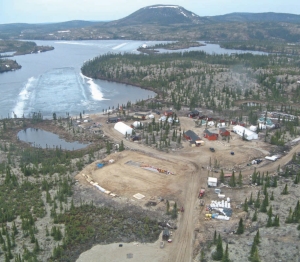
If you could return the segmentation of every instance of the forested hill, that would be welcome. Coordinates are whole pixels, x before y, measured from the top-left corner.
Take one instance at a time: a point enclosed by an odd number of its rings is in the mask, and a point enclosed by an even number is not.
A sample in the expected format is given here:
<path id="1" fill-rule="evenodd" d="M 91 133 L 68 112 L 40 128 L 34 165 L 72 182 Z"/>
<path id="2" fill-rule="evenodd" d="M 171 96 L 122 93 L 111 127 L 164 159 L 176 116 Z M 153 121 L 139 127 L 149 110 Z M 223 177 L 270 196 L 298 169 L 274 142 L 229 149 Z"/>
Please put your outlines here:
<path id="1" fill-rule="evenodd" d="M 300 15 L 284 13 L 276 13 L 272 12 L 260 13 L 240 13 L 236 12 L 238 13 L 232 13 L 228 14 L 209 17 L 207 18 L 211 20 L 211 21 L 218 22 L 281 22 L 296 23 L 300 23 Z"/>
<path id="2" fill-rule="evenodd" d="M 157 92 L 161 98 L 174 106 L 174 108 L 180 109 L 183 105 L 191 108 L 202 107 L 220 111 L 234 107 L 235 101 L 242 100 L 256 100 L 265 101 L 268 103 L 288 103 L 293 102 L 294 106 L 299 103 L 300 93 L 300 89 L 297 85 L 297 78 L 300 73 L 297 58 L 273 55 L 254 55 L 250 54 L 220 55 L 209 55 L 204 52 L 192 52 L 153 55 L 117 54 L 109 54 L 98 57 L 85 63 L 82 68 L 82 73 L 89 77 L 102 79 L 130 84 L 153 90 Z M 289 77 L 282 77 L 288 73 Z"/>
<path id="3" fill-rule="evenodd" d="M 227 41 L 241 41 L 258 40 L 282 42 L 291 42 L 296 43 L 300 41 L 300 15 L 276 13 L 235 13 L 218 16 L 200 16 L 180 6 L 174 5 L 155 5 L 142 8 L 131 14 L 121 19 L 109 22 L 68 21 L 63 23 L 41 24 L 14 24 L 0 25 L 0 39 L 29 39 L 52 40 L 88 40 L 111 39 L 152 40 L 190 40 Z"/>

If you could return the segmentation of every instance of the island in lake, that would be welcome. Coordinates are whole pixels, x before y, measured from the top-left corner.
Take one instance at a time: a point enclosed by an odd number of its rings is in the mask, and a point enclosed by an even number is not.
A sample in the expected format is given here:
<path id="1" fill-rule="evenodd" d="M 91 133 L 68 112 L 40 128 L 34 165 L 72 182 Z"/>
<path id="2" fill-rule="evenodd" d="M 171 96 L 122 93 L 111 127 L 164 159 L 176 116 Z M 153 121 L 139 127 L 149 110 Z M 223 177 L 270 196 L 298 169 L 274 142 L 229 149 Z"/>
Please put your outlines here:
<path id="1" fill-rule="evenodd" d="M 7 40 L 0 40 L 0 73 L 6 72 L 9 71 L 13 71 L 21 68 L 21 64 L 20 66 L 16 61 L 6 58 L 12 57 L 18 55 L 24 55 L 28 54 L 39 53 L 54 50 L 54 47 L 48 46 L 39 46 L 34 42 L 27 41 Z"/>

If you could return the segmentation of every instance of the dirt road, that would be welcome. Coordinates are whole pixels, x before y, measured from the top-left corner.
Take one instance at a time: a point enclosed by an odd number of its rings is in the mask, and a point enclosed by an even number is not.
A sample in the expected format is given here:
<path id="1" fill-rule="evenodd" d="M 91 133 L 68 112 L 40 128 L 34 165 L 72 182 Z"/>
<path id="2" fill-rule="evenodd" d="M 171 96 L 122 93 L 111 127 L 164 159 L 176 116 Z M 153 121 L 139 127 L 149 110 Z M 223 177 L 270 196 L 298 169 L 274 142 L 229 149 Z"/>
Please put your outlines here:
<path id="1" fill-rule="evenodd" d="M 187 177 L 187 182 L 185 188 L 185 197 L 184 195 L 185 200 L 184 205 L 185 211 L 181 215 L 179 222 L 179 226 L 176 232 L 176 236 L 174 240 L 171 253 L 168 261 L 173 262 L 191 261 L 192 255 L 193 249 L 192 251 L 192 246 L 194 234 L 194 225 L 193 221 L 195 209 L 197 198 L 197 194 L 200 187 L 200 182 L 201 180 L 199 174 L 199 166 L 195 172 L 190 173 Z"/>
<path id="2" fill-rule="evenodd" d="M 195 209 L 198 193 L 200 186 L 206 183 L 206 177 L 200 175 L 200 167 L 196 164 L 196 160 L 192 161 L 183 154 L 168 154 L 160 152 L 150 147 L 140 145 L 126 140 L 109 125 L 104 125 L 103 128 L 104 134 L 117 141 L 123 140 L 125 146 L 132 150 L 136 150 L 164 159 L 172 159 L 179 161 L 186 162 L 189 167 L 190 167 L 185 174 L 185 182 L 182 186 L 183 195 L 179 198 L 179 203 L 182 203 L 185 210 L 180 216 L 178 227 L 176 231 L 174 241 L 171 247 L 168 261 L 173 262 L 191 261 L 193 251 L 192 246 L 194 235 L 194 225 L 193 220 L 195 216 Z"/>

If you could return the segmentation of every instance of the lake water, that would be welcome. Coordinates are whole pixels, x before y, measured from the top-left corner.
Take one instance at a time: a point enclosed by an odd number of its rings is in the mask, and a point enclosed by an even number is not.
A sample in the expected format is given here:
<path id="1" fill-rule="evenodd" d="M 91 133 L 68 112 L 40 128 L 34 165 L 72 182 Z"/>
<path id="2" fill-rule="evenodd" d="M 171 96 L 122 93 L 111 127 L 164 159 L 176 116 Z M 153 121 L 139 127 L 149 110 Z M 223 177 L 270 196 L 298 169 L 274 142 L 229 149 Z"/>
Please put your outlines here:
<path id="1" fill-rule="evenodd" d="M 46 45 L 53 46 L 55 49 L 49 52 L 13 57 L 22 67 L 22 69 L 11 72 L 0 74 L 0 118 L 11 117 L 15 114 L 19 117 L 23 116 L 28 117 L 34 112 L 41 112 L 44 117 L 51 118 L 54 112 L 59 116 L 65 116 L 67 112 L 73 115 L 79 115 L 80 112 L 91 113 L 97 113 L 114 106 L 125 104 L 129 101 L 133 102 L 155 96 L 154 92 L 136 87 L 127 85 L 99 80 L 93 80 L 82 75 L 80 69 L 84 62 L 97 56 L 108 52 L 117 53 L 127 52 L 138 53 L 137 49 L 144 44 L 149 45 L 153 45 L 160 42 L 153 41 L 107 40 L 93 40 L 89 41 L 34 41 L 39 45 Z M 213 44 L 207 44 L 207 46 L 191 48 L 188 50 L 203 50 L 209 53 L 227 53 L 242 52 L 244 51 L 227 50 Z"/>
<path id="2" fill-rule="evenodd" d="M 46 148 L 52 148 L 52 149 L 57 147 L 62 149 L 65 150 L 73 150 L 82 149 L 88 146 L 87 144 L 82 144 L 78 142 L 68 142 L 63 139 L 59 138 L 59 136 L 53 133 L 39 129 L 31 128 L 27 128 L 27 129 L 19 131 L 17 135 L 20 140 L 24 142 L 29 143 L 33 146 L 35 147 Z"/>

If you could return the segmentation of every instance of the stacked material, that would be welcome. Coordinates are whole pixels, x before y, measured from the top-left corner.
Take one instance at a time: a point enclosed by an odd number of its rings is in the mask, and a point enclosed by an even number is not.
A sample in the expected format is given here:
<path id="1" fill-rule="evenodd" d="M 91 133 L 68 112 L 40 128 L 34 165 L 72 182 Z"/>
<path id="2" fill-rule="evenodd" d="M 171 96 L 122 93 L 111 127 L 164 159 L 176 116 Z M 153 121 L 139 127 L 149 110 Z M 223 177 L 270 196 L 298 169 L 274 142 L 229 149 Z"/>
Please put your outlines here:
<path id="1" fill-rule="evenodd" d="M 222 200 L 223 201 L 213 201 L 215 200 L 211 201 L 210 207 L 213 208 L 231 208 L 231 206 L 230 202 Z"/>
<path id="2" fill-rule="evenodd" d="M 212 200 L 210 205 L 207 206 L 207 210 L 211 212 L 211 218 L 219 219 L 228 221 L 232 215 L 232 211 L 230 202 L 230 198 L 227 198 L 227 201 L 225 200 L 218 201 Z"/>

